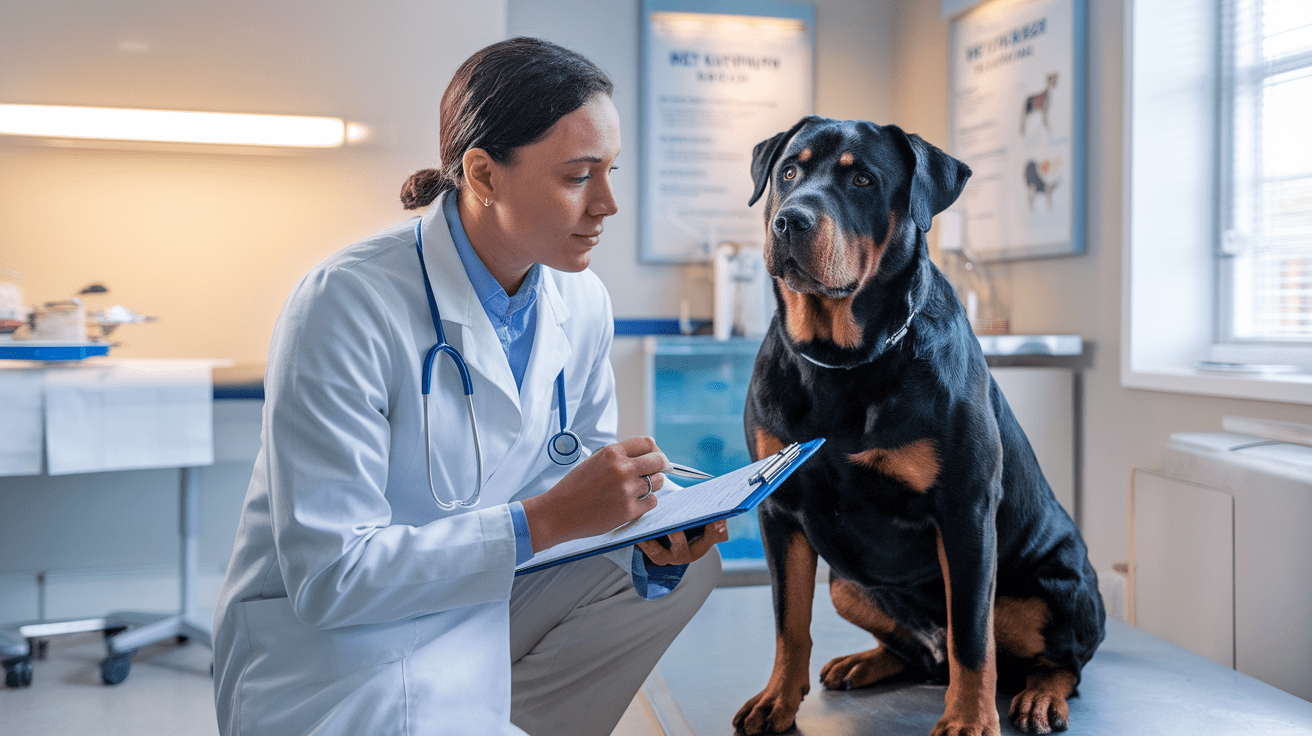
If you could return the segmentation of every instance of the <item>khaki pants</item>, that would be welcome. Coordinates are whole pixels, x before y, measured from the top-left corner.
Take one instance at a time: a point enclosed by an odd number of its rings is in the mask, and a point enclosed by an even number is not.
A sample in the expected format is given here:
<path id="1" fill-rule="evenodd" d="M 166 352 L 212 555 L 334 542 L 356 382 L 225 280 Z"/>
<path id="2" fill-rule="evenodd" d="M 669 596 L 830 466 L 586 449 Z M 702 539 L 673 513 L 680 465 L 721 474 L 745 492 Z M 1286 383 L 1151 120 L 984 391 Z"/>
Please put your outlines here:
<path id="1" fill-rule="evenodd" d="M 665 598 L 649 601 L 637 596 L 629 573 L 604 556 L 595 556 L 516 578 L 511 597 L 512 722 L 532 736 L 608 736 L 663 653 L 704 602 L 718 580 L 721 566 L 718 552 L 714 550 L 690 566 L 679 584 Z"/>

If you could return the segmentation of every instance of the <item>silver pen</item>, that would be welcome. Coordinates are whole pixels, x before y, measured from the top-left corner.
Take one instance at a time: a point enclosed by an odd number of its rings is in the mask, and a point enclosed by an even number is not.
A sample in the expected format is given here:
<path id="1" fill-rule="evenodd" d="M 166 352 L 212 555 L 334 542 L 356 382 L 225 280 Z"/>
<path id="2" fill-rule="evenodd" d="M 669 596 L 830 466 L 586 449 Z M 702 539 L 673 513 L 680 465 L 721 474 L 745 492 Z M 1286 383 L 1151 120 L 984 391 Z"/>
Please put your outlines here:
<path id="1" fill-rule="evenodd" d="M 694 468 L 690 466 L 675 463 L 671 463 L 660 472 L 672 475 L 695 479 L 710 479 L 716 477 L 711 474 Z"/>

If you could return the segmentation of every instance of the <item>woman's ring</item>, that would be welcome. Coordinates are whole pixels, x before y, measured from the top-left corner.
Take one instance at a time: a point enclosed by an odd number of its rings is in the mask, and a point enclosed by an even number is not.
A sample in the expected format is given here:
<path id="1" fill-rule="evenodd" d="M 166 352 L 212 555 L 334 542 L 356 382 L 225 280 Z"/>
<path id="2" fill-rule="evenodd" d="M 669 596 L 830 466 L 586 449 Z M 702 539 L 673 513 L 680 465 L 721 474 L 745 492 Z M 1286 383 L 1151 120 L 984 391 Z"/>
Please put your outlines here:
<path id="1" fill-rule="evenodd" d="M 648 491 L 637 499 L 638 501 L 644 500 L 653 493 L 653 487 L 649 475 L 644 475 L 643 478 L 647 481 L 648 487 Z"/>

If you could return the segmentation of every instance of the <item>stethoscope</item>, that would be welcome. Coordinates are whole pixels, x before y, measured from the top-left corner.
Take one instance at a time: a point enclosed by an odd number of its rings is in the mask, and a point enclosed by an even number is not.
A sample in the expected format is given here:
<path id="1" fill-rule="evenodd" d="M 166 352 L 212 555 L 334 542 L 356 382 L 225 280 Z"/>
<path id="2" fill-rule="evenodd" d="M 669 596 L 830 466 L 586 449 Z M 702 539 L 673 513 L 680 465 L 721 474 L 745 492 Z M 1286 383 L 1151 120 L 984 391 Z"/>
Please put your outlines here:
<path id="1" fill-rule="evenodd" d="M 438 341 L 426 354 L 421 377 L 422 388 L 424 440 L 429 489 L 435 502 L 443 510 L 472 507 L 477 504 L 481 493 L 483 470 L 483 461 L 480 436 L 475 416 L 472 394 L 472 383 L 465 361 L 458 351 L 447 342 L 433 291 L 428 276 L 422 248 L 421 221 L 416 224 L 417 251 L 428 302 Z M 459 372 L 465 396 L 474 439 L 477 465 L 476 486 L 474 493 L 467 500 L 448 503 L 439 499 L 433 485 L 432 468 L 432 449 L 428 406 L 433 364 L 439 352 L 446 354 Z M 582 451 L 582 445 L 578 436 L 567 428 L 567 414 L 564 381 L 564 369 L 555 380 L 559 409 L 560 430 L 547 441 L 547 454 L 557 465 L 570 465 L 577 461 Z"/>

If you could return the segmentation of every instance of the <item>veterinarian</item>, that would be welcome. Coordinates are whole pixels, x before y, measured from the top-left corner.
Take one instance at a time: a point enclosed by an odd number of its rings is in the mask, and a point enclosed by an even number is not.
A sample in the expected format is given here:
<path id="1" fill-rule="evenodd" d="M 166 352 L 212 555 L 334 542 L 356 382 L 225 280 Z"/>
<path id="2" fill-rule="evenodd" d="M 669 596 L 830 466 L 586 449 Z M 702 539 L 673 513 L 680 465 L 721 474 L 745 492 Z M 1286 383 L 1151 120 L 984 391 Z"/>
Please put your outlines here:
<path id="1" fill-rule="evenodd" d="M 559 542 L 606 532 L 654 508 L 667 460 L 649 437 L 616 442 L 617 408 L 609 356 L 614 323 L 608 292 L 587 268 L 607 217 L 617 212 L 610 177 L 621 143 L 610 79 L 586 58 L 551 43 L 521 38 L 490 45 L 462 64 L 441 102 L 440 169 L 419 171 L 406 182 L 401 201 L 426 212 L 342 250 L 311 270 L 294 288 L 275 327 L 267 368 L 262 441 L 215 620 L 215 689 L 221 734 L 297 734 L 609 734 L 665 649 L 710 593 L 721 568 L 714 544 L 728 537 L 722 521 L 690 546 L 680 531 L 663 546 L 654 542 L 515 578 L 515 565 Z M 572 456 L 573 442 L 593 451 Z"/>

